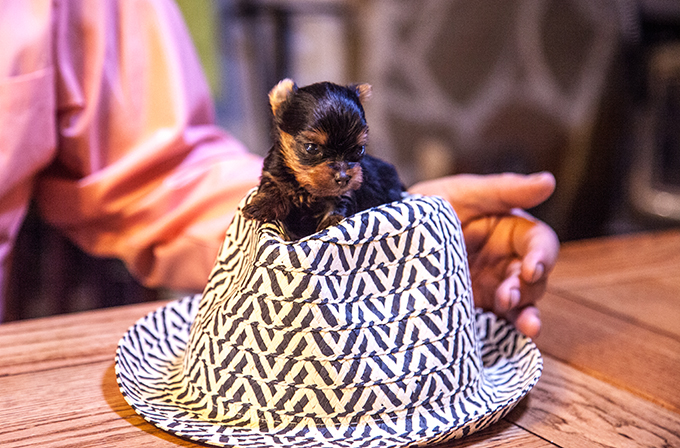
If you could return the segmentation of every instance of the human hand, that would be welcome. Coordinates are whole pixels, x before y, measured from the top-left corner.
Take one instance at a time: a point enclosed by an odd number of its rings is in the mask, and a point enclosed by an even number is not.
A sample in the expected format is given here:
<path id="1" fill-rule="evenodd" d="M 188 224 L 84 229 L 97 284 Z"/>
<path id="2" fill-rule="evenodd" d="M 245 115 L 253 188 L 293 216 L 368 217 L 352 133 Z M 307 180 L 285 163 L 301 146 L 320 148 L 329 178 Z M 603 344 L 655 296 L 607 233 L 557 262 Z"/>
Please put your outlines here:
<path id="1" fill-rule="evenodd" d="M 513 322 L 518 330 L 527 336 L 536 337 L 541 329 L 540 314 L 535 304 L 545 291 L 548 276 L 555 264 L 559 250 L 559 242 L 555 233 L 549 226 L 522 210 L 536 206 L 546 200 L 554 192 L 555 180 L 551 173 L 544 172 L 531 175 L 509 173 L 493 175 L 456 175 L 418 183 L 409 188 L 410 193 L 441 196 L 450 202 L 461 221 L 468 254 L 473 293 L 476 306 L 488 310 Z"/>

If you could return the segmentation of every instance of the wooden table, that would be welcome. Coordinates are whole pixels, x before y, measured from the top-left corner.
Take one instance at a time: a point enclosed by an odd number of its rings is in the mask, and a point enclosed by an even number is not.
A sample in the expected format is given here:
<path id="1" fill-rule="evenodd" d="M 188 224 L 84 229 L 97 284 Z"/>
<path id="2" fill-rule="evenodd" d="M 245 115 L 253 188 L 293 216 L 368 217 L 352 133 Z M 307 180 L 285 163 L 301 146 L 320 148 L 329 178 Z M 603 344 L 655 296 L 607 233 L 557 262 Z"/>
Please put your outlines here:
<path id="1" fill-rule="evenodd" d="M 544 324 L 543 334 L 536 341 L 544 356 L 544 374 L 536 387 L 506 419 L 487 429 L 448 447 L 680 447 L 680 231 L 576 242 L 565 244 L 544 299 L 540 303 Z M 158 430 L 135 414 L 119 393 L 114 374 L 114 352 L 120 336 L 139 318 L 160 306 L 159 302 L 0 325 L 0 447 L 151 447 L 198 446 Z"/>

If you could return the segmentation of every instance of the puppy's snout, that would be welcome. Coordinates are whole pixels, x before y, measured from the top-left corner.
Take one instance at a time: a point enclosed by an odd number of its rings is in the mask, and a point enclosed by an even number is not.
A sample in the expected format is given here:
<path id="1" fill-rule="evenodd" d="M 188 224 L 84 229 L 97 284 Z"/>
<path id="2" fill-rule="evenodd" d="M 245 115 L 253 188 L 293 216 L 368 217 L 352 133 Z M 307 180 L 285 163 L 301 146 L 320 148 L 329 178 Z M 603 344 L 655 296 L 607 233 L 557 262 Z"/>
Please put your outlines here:
<path id="1" fill-rule="evenodd" d="M 351 180 L 351 176 L 346 173 L 347 172 L 343 170 L 343 171 L 336 172 L 334 179 L 337 184 L 342 187 L 346 186 L 349 182 Z"/>
<path id="2" fill-rule="evenodd" d="M 340 187 L 344 187 L 348 184 L 352 177 L 347 171 L 348 169 L 347 165 L 343 163 L 333 164 L 332 167 L 334 171 L 334 179 L 335 183 L 339 185 Z"/>

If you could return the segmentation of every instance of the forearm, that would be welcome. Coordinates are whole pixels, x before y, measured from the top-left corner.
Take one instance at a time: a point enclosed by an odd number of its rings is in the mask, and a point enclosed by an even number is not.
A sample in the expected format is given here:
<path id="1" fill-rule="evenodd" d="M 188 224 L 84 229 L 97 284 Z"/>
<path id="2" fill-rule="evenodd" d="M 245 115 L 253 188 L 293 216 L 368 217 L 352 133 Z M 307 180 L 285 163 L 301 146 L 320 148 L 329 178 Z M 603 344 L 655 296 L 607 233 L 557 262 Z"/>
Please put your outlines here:
<path id="1" fill-rule="evenodd" d="M 60 3 L 56 13 L 55 64 L 58 70 L 58 153 L 54 162 L 36 183 L 36 197 L 43 216 L 84 249 L 96 255 L 121 258 L 138 278 L 148 285 L 200 291 L 204 285 L 227 226 L 241 197 L 258 182 L 262 160 L 252 155 L 237 141 L 214 125 L 212 102 L 200 65 L 179 13 L 171 2 L 160 0 L 137 1 L 80 0 Z"/>

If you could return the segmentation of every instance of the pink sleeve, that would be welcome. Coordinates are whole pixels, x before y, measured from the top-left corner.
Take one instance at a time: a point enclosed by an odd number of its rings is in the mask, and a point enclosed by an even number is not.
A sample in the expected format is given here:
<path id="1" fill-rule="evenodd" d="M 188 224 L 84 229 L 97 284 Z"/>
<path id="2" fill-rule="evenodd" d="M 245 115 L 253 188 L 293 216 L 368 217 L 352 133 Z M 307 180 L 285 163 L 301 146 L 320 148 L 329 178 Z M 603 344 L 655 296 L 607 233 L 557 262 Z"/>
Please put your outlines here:
<path id="1" fill-rule="evenodd" d="M 122 258 L 133 274 L 148 285 L 198 292 L 204 287 L 227 226 L 239 201 L 248 190 L 257 184 L 261 168 L 261 158 L 252 155 L 235 139 L 215 126 L 211 98 L 198 60 L 180 14 L 174 4 L 165 0 L 73 0 L 56 2 L 54 42 L 58 139 L 56 160 L 40 177 L 36 186 L 37 202 L 45 218 L 91 254 Z"/>

